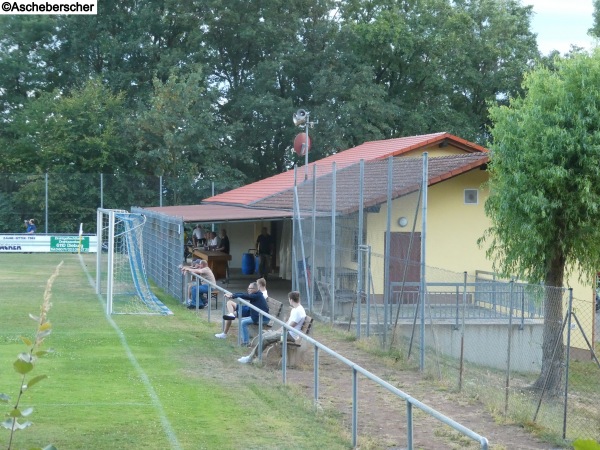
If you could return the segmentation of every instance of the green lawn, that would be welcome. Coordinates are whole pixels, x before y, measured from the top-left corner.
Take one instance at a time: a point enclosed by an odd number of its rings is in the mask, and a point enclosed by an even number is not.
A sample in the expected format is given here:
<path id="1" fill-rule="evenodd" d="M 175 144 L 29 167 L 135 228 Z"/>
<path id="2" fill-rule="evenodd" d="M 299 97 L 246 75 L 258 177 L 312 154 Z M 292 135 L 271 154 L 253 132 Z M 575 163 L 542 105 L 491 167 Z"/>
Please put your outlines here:
<path id="1" fill-rule="evenodd" d="M 172 316 L 105 315 L 103 304 L 94 291 L 78 256 L 69 254 L 0 254 L 0 392 L 16 398 L 21 378 L 11 367 L 18 353 L 27 350 L 19 336 L 33 337 L 36 325 L 27 315 L 39 313 L 47 280 L 62 259 L 64 264 L 52 290 L 52 306 L 49 315 L 53 331 L 44 345 L 56 352 L 39 361 L 31 375 L 47 374 L 49 378 L 42 381 L 25 394 L 21 406 L 35 408 L 30 418 L 34 425 L 17 433 L 12 447 L 20 449 L 52 443 L 60 449 L 202 449 L 276 448 L 281 449 L 314 448 L 342 449 L 351 447 L 347 434 L 335 419 L 313 411 L 310 401 L 305 399 L 294 386 L 282 386 L 278 372 L 260 367 L 241 365 L 235 360 L 243 353 L 232 341 L 216 340 L 213 335 L 220 330 L 220 322 L 207 323 L 202 312 L 200 317 L 178 306 L 173 299 L 160 297 L 176 313 Z M 95 255 L 83 255 L 87 269 L 94 280 Z M 7 447 L 9 432 L 3 429 L 0 433 L 0 447 Z M 7 413 L 11 405 L 0 405 Z"/>

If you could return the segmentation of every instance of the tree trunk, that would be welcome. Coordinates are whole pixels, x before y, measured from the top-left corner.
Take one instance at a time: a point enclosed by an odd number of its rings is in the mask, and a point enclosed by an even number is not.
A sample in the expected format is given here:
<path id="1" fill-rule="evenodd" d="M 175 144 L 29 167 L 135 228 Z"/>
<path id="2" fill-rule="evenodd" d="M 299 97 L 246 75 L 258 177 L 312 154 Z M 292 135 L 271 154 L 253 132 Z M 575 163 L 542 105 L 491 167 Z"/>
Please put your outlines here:
<path id="1" fill-rule="evenodd" d="M 532 386 L 537 389 L 545 389 L 546 394 L 557 395 L 562 391 L 562 379 L 565 349 L 561 332 L 563 325 L 563 284 L 565 265 L 565 257 L 562 253 L 552 259 L 545 278 L 544 313 L 544 323 L 542 352 L 542 366 L 540 375 Z"/>

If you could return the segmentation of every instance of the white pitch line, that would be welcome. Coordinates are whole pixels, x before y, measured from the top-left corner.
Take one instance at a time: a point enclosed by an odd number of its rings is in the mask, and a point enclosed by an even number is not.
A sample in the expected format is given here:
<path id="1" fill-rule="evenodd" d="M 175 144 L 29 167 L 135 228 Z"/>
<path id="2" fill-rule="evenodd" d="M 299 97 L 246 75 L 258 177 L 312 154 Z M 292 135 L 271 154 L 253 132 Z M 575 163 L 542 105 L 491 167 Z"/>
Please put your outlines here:
<path id="1" fill-rule="evenodd" d="M 172 449 L 177 450 L 182 448 L 166 415 L 163 407 L 147 375 L 142 368 L 133 354 L 127 342 L 124 334 L 110 316 L 105 314 L 106 319 L 116 332 L 127 355 L 131 363 L 138 373 L 151 399 L 152 403 L 157 411 L 164 431 L 170 443 Z M 89 273 L 80 253 L 79 256 L 80 263 L 88 279 L 90 285 L 95 289 L 95 284 Z M 101 304 L 104 304 L 102 296 L 97 294 L 98 299 Z"/>

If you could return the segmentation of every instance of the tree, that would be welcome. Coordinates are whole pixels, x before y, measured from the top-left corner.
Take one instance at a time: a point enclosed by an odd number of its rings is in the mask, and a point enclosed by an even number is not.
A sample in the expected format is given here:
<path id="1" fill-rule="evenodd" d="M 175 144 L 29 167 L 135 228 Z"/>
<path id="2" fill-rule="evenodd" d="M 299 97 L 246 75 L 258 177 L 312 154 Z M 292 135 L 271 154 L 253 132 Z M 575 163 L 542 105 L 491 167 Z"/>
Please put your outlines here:
<path id="1" fill-rule="evenodd" d="M 0 76 L 0 112 L 2 119 L 6 120 L 19 107 L 36 94 L 54 89 L 47 79 L 49 70 L 48 57 L 55 41 L 54 31 L 56 24 L 56 16 L 44 15 L 23 16 L 19 15 L 5 15 L 0 18 Z"/>
<path id="2" fill-rule="evenodd" d="M 330 42 L 327 37 L 330 12 L 333 6 L 332 0 L 303 0 L 293 3 L 281 0 L 265 2 L 250 2 L 242 0 L 213 0 L 202 3 L 203 27 L 206 31 L 203 38 L 207 48 L 207 63 L 210 68 L 209 76 L 212 83 L 220 89 L 222 100 L 218 107 L 218 119 L 224 125 L 229 147 L 243 149 L 243 157 L 234 162 L 234 167 L 245 172 L 250 182 L 287 170 L 293 163 L 291 148 L 296 130 L 292 125 L 291 118 L 294 111 L 301 107 L 309 110 L 313 108 L 311 82 L 322 61 L 323 50 Z"/>
<path id="3" fill-rule="evenodd" d="M 534 282 L 543 281 L 546 286 L 562 287 L 569 270 L 590 281 L 600 262 L 600 151 L 600 50 L 591 55 L 576 53 L 565 59 L 556 58 L 553 70 L 538 66 L 527 75 L 523 84 L 524 96 L 511 99 L 509 106 L 494 106 L 489 110 L 492 122 L 491 135 L 490 196 L 484 208 L 493 223 L 483 239 L 489 243 L 488 256 L 492 256 L 496 268 L 507 275 L 516 275 Z M 544 309 L 543 357 L 541 374 L 534 387 L 542 387 L 547 376 L 551 390 L 558 390 L 562 374 L 563 342 L 559 339 L 563 318 L 563 298 L 552 294 L 552 290 L 547 288 Z M 557 357 L 553 359 L 554 346 L 557 342 Z"/>
<path id="4" fill-rule="evenodd" d="M 217 103 L 215 91 L 205 87 L 205 80 L 201 71 L 197 70 L 185 76 L 180 77 L 173 75 L 164 83 L 158 79 L 154 79 L 154 94 L 150 99 L 150 106 L 133 119 L 131 128 L 134 139 L 135 155 L 139 170 L 145 173 L 164 176 L 170 180 L 167 193 L 171 204 L 194 203 L 200 200 L 202 186 L 215 179 L 228 180 L 232 185 L 243 178 L 243 174 L 232 167 L 240 157 L 238 152 L 223 143 L 220 127 L 216 120 L 213 105 Z M 204 197 L 210 196 L 209 191 L 204 191 Z"/>
<path id="5" fill-rule="evenodd" d="M 589 34 L 596 37 L 596 38 L 600 37 L 600 0 L 594 0 L 593 4 L 594 8 L 594 14 L 593 12 L 594 21 L 593 26 L 589 31 L 588 29 Z"/>
<path id="6" fill-rule="evenodd" d="M 107 0 L 102 3 L 102 13 L 97 15 L 66 15 L 58 16 L 55 47 L 51 57 L 51 64 L 56 68 L 51 79 L 57 86 L 73 86 L 90 77 L 100 77 L 113 92 L 122 92 L 125 96 L 125 103 L 131 107 L 138 101 L 145 102 L 152 93 L 154 77 L 164 82 L 176 69 L 185 73 L 198 62 L 204 53 L 200 38 L 202 33 L 198 26 L 199 19 L 195 2 L 183 2 L 176 0 Z"/>
<path id="7" fill-rule="evenodd" d="M 476 142 L 485 142 L 488 123 L 487 101 L 501 102 L 519 92 L 523 74 L 531 65 L 538 54 L 534 35 L 530 30 L 531 7 L 524 7 L 514 0 L 420 0 L 367 2 L 362 0 L 346 0 L 341 10 L 346 28 L 353 34 L 352 51 L 372 67 L 374 82 L 387 90 L 387 101 L 395 105 L 399 111 L 392 137 L 442 131 L 447 131 Z"/>
<path id="8" fill-rule="evenodd" d="M 32 174 L 26 178 L 15 176 L 20 185 L 14 196 L 19 205 L 29 205 L 29 211 L 44 211 L 44 174 L 50 171 L 49 210 L 61 212 L 49 219 L 54 232 L 76 232 L 79 222 L 95 223 L 95 210 L 99 205 L 99 173 L 130 175 L 129 182 L 135 171 L 136 163 L 126 142 L 123 127 L 127 111 L 123 107 L 123 95 L 115 95 L 99 81 L 94 79 L 66 94 L 58 90 L 43 94 L 27 103 L 8 126 L 14 138 L 11 146 L 2 150 L 7 162 L 0 162 L 0 169 L 5 172 Z M 130 183 L 129 188 L 122 186 L 119 207 L 129 207 L 133 204 L 124 200 L 131 191 L 136 191 Z"/>

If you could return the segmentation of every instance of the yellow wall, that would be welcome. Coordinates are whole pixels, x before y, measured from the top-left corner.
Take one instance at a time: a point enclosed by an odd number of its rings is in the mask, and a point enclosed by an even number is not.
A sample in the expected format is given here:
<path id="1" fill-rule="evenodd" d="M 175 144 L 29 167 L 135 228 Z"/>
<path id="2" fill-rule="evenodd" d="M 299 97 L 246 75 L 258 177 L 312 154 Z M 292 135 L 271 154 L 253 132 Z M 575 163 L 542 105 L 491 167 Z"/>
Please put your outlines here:
<path id="1" fill-rule="evenodd" d="M 427 248 L 427 266 L 441 268 L 461 273 L 465 271 L 474 275 L 475 270 L 492 270 L 491 263 L 485 258 L 485 251 L 478 248 L 477 241 L 489 225 L 489 221 L 485 215 L 484 204 L 488 196 L 488 191 L 481 186 L 487 179 L 487 172 L 476 169 L 430 187 L 428 195 Z M 478 204 L 464 204 L 464 189 L 478 189 Z"/>
<path id="2" fill-rule="evenodd" d="M 465 270 L 470 277 L 475 277 L 475 270 L 492 271 L 492 264 L 485 256 L 486 246 L 479 248 L 477 241 L 491 224 L 485 214 L 484 205 L 489 193 L 484 184 L 488 178 L 487 171 L 476 169 L 429 187 L 428 193 L 427 226 L 426 242 L 427 280 L 439 282 L 458 282 L 462 280 L 462 274 Z M 383 294 L 384 256 L 385 243 L 384 234 L 387 223 L 387 206 L 383 203 L 379 213 L 370 213 L 366 215 L 367 241 L 372 247 L 371 271 L 373 278 L 375 294 Z M 594 312 L 594 290 L 592 282 L 579 282 L 577 274 L 573 274 L 566 280 L 566 287 L 573 287 L 574 309 L 589 340 L 593 342 Z M 417 204 L 417 193 L 392 201 L 391 231 L 411 232 Z M 478 204 L 464 204 L 464 189 L 478 189 Z M 577 348 L 588 348 L 578 328 L 573 330 L 571 345 Z M 415 231 L 421 232 L 421 206 L 418 207 Z M 402 216 L 407 217 L 409 224 L 401 229 L 396 221 Z M 440 155 L 436 152 L 432 156 Z"/>
<path id="3" fill-rule="evenodd" d="M 422 154 L 427 151 L 430 157 L 437 157 L 453 155 L 467 153 L 463 150 L 458 148 L 451 145 L 441 148 L 437 144 L 434 145 L 417 149 L 404 154 L 400 157 L 417 157 L 422 158 Z"/>

